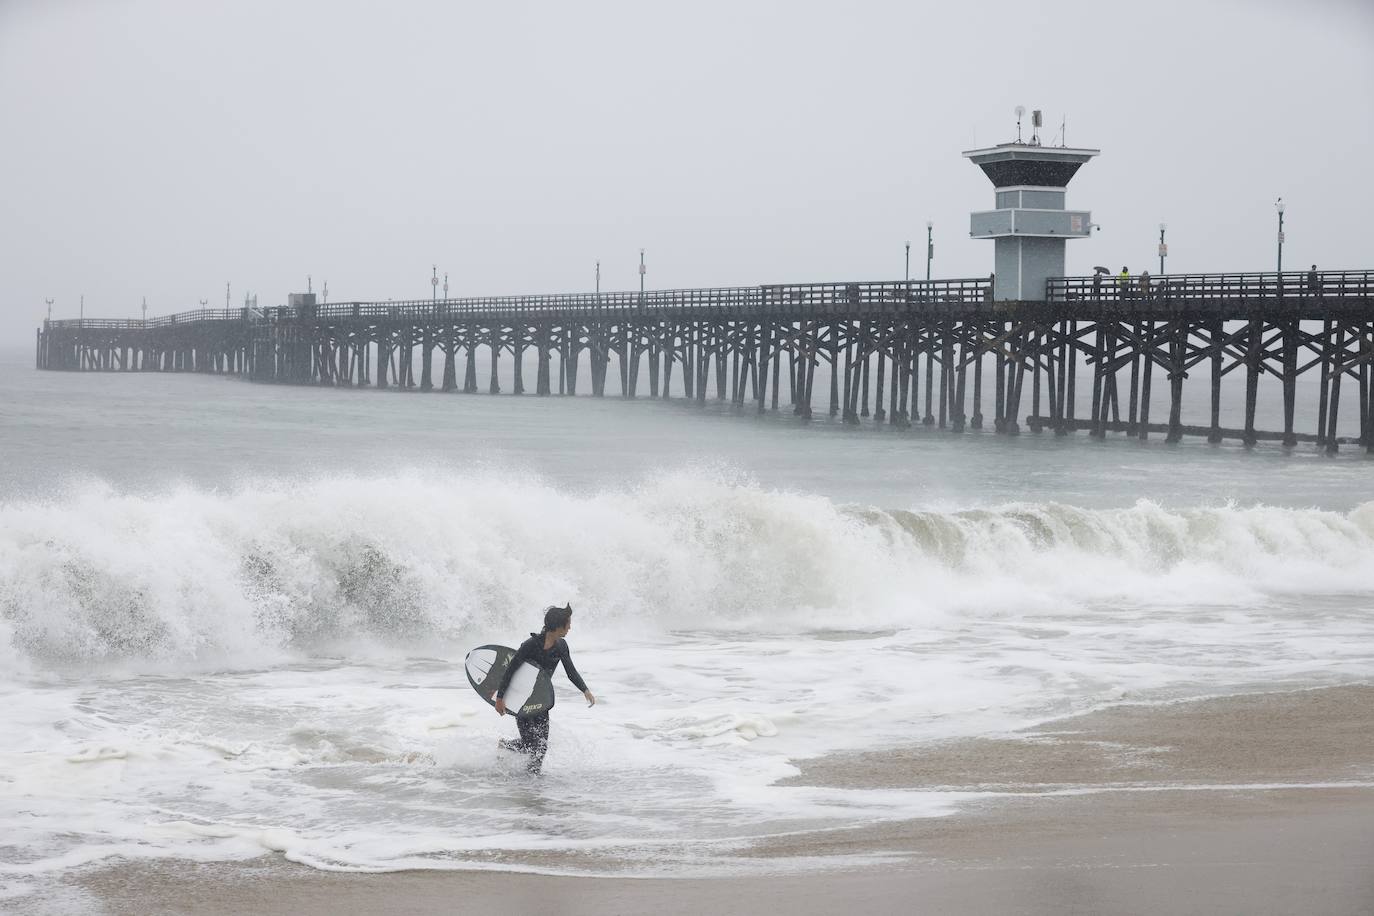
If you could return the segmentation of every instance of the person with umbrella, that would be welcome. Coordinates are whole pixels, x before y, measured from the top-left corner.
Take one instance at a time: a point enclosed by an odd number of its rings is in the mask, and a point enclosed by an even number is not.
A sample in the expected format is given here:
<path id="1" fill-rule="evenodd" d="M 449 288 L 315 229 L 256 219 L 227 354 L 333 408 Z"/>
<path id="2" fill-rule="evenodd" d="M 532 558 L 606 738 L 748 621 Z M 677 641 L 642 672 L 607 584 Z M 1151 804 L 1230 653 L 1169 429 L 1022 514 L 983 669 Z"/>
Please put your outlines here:
<path id="1" fill-rule="evenodd" d="M 1094 302 L 1100 302 L 1102 288 L 1103 278 L 1111 272 L 1103 266 L 1095 266 L 1092 281 L 1092 294 Z"/>

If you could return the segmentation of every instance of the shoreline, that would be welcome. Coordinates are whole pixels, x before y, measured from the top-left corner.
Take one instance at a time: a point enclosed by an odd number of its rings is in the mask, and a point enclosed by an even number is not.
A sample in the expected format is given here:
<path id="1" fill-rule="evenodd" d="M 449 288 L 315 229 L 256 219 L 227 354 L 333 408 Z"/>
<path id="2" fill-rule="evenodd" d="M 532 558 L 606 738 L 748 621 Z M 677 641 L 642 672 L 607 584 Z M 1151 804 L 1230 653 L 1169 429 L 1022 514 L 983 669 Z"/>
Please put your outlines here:
<path id="1" fill-rule="evenodd" d="M 851 788 L 907 788 L 936 786 L 950 791 L 1029 790 L 1175 781 L 1207 785 L 1374 779 L 1374 684 L 1348 685 L 1246 693 L 1148 703 L 1117 703 L 1023 728 L 1003 736 L 966 738 L 892 750 L 836 754 L 797 763 L 801 773 L 778 784 Z M 964 780 L 941 781 L 960 774 Z"/>
<path id="2" fill-rule="evenodd" d="M 990 793 L 947 816 L 767 839 L 744 853 L 744 857 L 804 861 L 840 856 L 883 856 L 887 863 L 755 877 L 687 878 L 569 877 L 487 871 L 366 874 L 322 872 L 266 856 L 244 863 L 200 864 L 160 861 L 92 866 L 69 875 L 65 886 L 101 914 L 242 913 L 437 913 L 494 907 L 508 913 L 742 913 L 787 911 L 793 916 L 849 911 L 969 913 L 1190 913 L 1211 912 L 1349 914 L 1374 912 L 1374 686 L 1358 685 L 1107 708 L 1030 728 L 1007 737 L 963 740 L 893 752 L 840 755 L 807 762 L 787 784 L 884 788 L 924 787 Z"/>

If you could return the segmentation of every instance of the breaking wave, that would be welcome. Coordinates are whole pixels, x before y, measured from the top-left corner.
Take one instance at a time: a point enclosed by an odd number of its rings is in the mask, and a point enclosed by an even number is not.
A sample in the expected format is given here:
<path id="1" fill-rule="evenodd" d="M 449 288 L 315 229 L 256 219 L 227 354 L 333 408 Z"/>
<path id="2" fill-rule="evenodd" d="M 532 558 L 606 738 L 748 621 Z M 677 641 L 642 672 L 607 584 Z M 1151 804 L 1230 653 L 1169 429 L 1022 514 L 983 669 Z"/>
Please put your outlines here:
<path id="1" fill-rule="evenodd" d="M 1169 509 L 1144 500 L 1124 509 L 1090 510 L 1057 503 L 1023 503 L 966 511 L 900 511 L 835 503 L 820 497 L 768 490 L 746 481 L 686 471 L 620 491 L 573 492 L 544 481 L 498 474 L 428 475 L 417 472 L 383 477 L 329 477 L 302 484 L 264 481 L 227 492 L 186 487 L 157 496 L 125 494 L 92 485 L 52 500 L 0 503 L 0 667 L 13 670 L 99 664 L 182 666 L 262 664 L 277 656 L 335 651 L 341 646 L 436 647 L 482 632 L 520 630 L 549 602 L 572 600 L 585 629 L 771 629 L 918 628 L 958 616 L 982 619 L 1080 607 L 1088 614 L 1134 606 L 1263 605 L 1277 596 L 1325 592 L 1374 593 L 1374 501 L 1346 513 L 1261 506 Z"/>

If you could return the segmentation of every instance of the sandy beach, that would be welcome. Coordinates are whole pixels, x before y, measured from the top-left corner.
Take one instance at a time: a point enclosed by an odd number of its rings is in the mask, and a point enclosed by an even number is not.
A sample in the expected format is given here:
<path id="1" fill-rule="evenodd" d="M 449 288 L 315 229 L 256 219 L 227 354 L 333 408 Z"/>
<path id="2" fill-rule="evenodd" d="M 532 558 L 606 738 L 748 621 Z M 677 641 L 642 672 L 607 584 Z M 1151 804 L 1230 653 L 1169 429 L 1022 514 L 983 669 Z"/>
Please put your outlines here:
<path id="1" fill-rule="evenodd" d="M 1147 706 L 1124 705 L 1054 722 L 1004 738 L 963 741 L 893 753 L 838 756 L 807 762 L 794 783 L 819 785 L 919 787 L 991 793 L 951 816 L 786 838 L 755 847 L 748 855 L 773 858 L 882 854 L 888 864 L 762 877 L 655 879 L 559 877 L 493 872 L 358 874 L 326 873 L 265 857 L 246 864 L 201 865 L 173 862 L 104 865 L 73 874 L 69 889 L 85 895 L 94 911 L 111 914 L 373 913 L 408 914 L 484 911 L 527 914 L 688 913 L 873 913 L 1368 914 L 1374 911 L 1374 686 L 1354 686 Z"/>

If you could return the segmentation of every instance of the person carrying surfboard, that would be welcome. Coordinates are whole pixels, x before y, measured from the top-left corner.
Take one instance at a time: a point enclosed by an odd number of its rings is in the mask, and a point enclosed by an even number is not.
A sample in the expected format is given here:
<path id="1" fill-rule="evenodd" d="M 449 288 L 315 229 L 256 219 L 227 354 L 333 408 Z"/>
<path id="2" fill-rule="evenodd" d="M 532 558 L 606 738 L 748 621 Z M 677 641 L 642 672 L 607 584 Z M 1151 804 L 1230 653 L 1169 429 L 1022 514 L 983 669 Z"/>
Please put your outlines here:
<path id="1" fill-rule="evenodd" d="M 498 714 L 503 716 L 508 712 L 503 698 L 514 675 L 524 662 L 528 662 L 552 674 L 561 661 L 568 678 L 583 694 L 589 706 L 595 705 L 595 698 L 573 665 L 566 639 L 571 627 L 572 610 L 570 603 L 564 607 L 548 607 L 545 612 L 543 629 L 522 643 L 508 666 L 495 695 L 494 706 Z M 520 737 L 518 741 L 501 739 L 501 748 L 528 754 L 527 770 L 533 774 L 539 774 L 547 749 L 550 730 L 549 710 L 553 704 L 551 700 L 548 708 L 528 716 L 516 715 Z"/>

